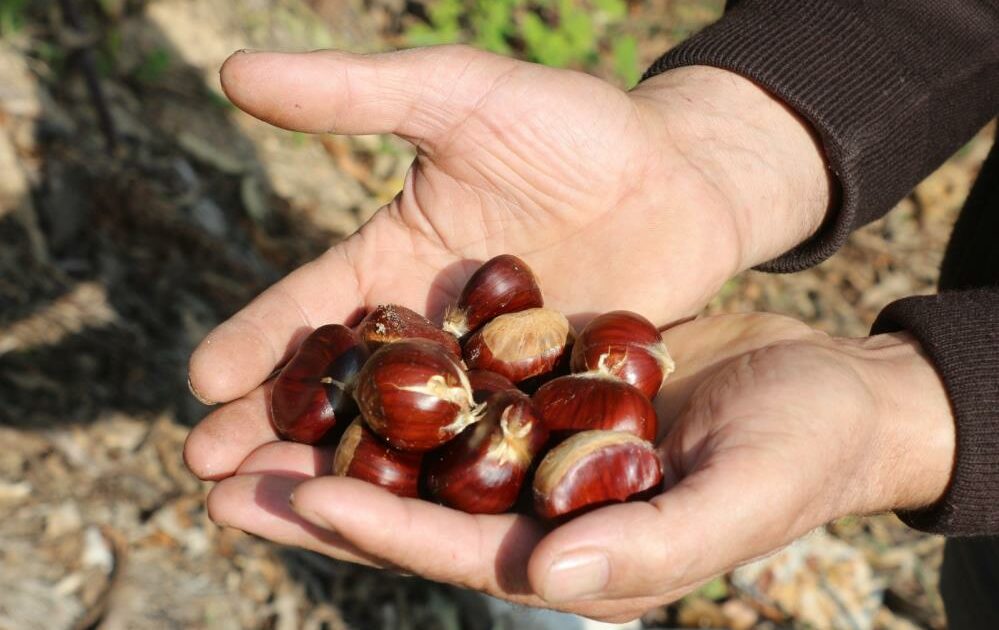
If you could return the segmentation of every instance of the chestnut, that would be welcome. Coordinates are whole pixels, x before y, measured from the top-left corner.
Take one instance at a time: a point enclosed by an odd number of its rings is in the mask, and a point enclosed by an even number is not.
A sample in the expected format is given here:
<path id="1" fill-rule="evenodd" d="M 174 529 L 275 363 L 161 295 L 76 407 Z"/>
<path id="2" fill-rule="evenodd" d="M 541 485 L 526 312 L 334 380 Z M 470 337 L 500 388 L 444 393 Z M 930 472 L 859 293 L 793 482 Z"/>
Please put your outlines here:
<path id="1" fill-rule="evenodd" d="M 497 392 L 509 390 L 517 390 L 517 386 L 511 381 L 503 375 L 487 370 L 469 370 L 467 376 L 473 393 L 473 397 L 476 403 L 484 403 L 493 394 Z"/>
<path id="2" fill-rule="evenodd" d="M 409 339 L 383 346 L 371 356 L 358 375 L 354 396 L 365 420 L 371 429 L 396 449 L 411 451 L 426 451 L 445 443 L 481 417 L 482 407 L 474 402 L 470 384 L 456 357 L 439 344 L 423 339 Z"/>
<path id="3" fill-rule="evenodd" d="M 459 297 L 457 304 L 445 313 L 443 329 L 459 338 L 500 315 L 543 306 L 543 298 L 535 276 L 525 262 L 513 255 L 504 254 L 495 257 L 484 263 L 469 279 Z"/>
<path id="4" fill-rule="evenodd" d="M 470 369 L 487 369 L 505 376 L 515 383 L 553 370 L 571 345 L 574 337 L 574 332 L 565 316 L 555 310 L 543 308 L 534 308 L 498 316 L 468 338 L 464 347 L 464 359 Z"/>
<path id="5" fill-rule="evenodd" d="M 403 306 L 392 304 L 380 305 L 368 314 L 357 327 L 358 334 L 372 352 L 386 344 L 409 338 L 424 338 L 440 344 L 457 356 L 461 357 L 461 349 L 456 338 L 434 325 L 431 321 L 414 311 Z"/>
<path id="6" fill-rule="evenodd" d="M 648 397 L 632 385 L 616 379 L 594 373 L 559 377 L 540 387 L 534 395 L 533 399 L 538 411 L 550 432 L 557 437 L 563 437 L 570 433 L 589 430 L 603 430 L 624 431 L 648 441 L 655 440 L 658 428 L 655 410 Z"/>
<path id="7" fill-rule="evenodd" d="M 576 340 L 571 355 L 571 367 L 573 372 L 597 371 L 612 375 L 636 387 L 651 399 L 656 395 L 666 377 L 674 371 L 675 365 L 658 330 L 649 320 L 635 313 L 621 310 L 602 314 L 591 321 L 582 331 Z"/>
<path id="8" fill-rule="evenodd" d="M 532 488 L 536 514 L 547 519 L 564 519 L 607 504 L 646 496 L 657 489 L 663 478 L 662 461 L 652 444 L 627 432 L 611 431 L 587 431 L 574 435 L 551 450 L 544 458 L 536 471 Z"/>
<path id="9" fill-rule="evenodd" d="M 469 427 L 456 438 L 426 457 L 426 484 L 431 495 L 446 505 L 470 513 L 502 513 L 513 506 L 534 459 L 546 442 L 548 433 L 536 414 L 530 397 L 513 389 L 494 393 L 488 400 L 483 420 Z"/>
<path id="10" fill-rule="evenodd" d="M 378 485 L 401 497 L 418 498 L 419 474 L 422 458 L 421 453 L 399 451 L 391 448 L 376 436 L 364 423 L 360 418 L 356 418 L 346 430 L 335 453 L 332 471 L 334 475 L 356 478 Z"/>
<path id="11" fill-rule="evenodd" d="M 325 437 L 340 419 L 343 423 L 357 413 L 350 393 L 354 380 L 368 357 L 368 350 L 352 330 L 339 324 L 320 326 L 305 338 L 295 353 L 276 377 L 270 397 L 271 419 L 278 435 L 284 439 L 310 444 L 317 443 Z"/>

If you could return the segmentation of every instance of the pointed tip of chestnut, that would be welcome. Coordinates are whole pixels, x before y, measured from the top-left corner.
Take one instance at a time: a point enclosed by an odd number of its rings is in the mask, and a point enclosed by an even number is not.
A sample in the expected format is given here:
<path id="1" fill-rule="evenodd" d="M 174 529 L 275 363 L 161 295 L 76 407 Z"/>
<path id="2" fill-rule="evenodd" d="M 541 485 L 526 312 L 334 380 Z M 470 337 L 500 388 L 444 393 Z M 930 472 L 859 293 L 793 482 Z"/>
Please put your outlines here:
<path id="1" fill-rule="evenodd" d="M 574 338 L 574 332 L 566 317 L 561 312 L 545 308 L 534 308 L 505 314 L 495 318 L 471 336 L 464 345 L 464 358 L 469 368 L 495 371 L 516 383 L 549 372 L 557 366 L 561 358 L 571 346 Z"/>
<path id="2" fill-rule="evenodd" d="M 543 306 L 543 297 L 534 274 L 525 262 L 513 255 L 503 254 L 490 259 L 472 274 L 459 297 L 457 304 L 445 314 L 443 329 L 460 338 L 500 315 Z"/>
<path id="3" fill-rule="evenodd" d="M 596 372 L 559 377 L 540 387 L 534 395 L 533 400 L 548 429 L 555 436 L 565 436 L 571 433 L 593 430 L 624 431 L 651 442 L 657 437 L 658 424 L 655 409 L 647 396 L 633 386 L 614 377 Z"/>
<path id="4" fill-rule="evenodd" d="M 423 454 L 397 451 L 381 441 L 358 417 L 350 425 L 345 432 L 335 453 L 332 470 L 334 475 L 360 479 L 384 488 L 398 496 L 418 498 L 419 472 Z"/>
<path id="5" fill-rule="evenodd" d="M 580 332 L 572 350 L 571 363 L 572 371 L 576 373 L 595 371 L 612 375 L 636 387 L 651 399 L 656 395 L 667 377 L 675 370 L 675 366 L 659 331 L 648 319 L 636 313 L 620 310 L 602 314 L 595 318 Z"/>
<path id="6" fill-rule="evenodd" d="M 310 444 L 314 444 L 325 440 L 343 416 L 351 417 L 356 412 L 351 392 L 356 377 L 370 353 L 354 332 L 345 326 L 332 324 L 319 327 L 306 337 L 275 379 L 270 395 L 270 416 L 276 432 L 283 439 Z"/>
<path id="7" fill-rule="evenodd" d="M 613 431 L 588 431 L 574 435 L 551 450 L 542 461 L 535 474 L 533 486 L 534 503 L 537 514 L 545 519 L 558 520 L 569 518 L 598 507 L 639 497 L 657 488 L 664 478 L 661 459 L 652 444 L 629 433 Z"/>
<path id="8" fill-rule="evenodd" d="M 469 381 L 457 358 L 438 344 L 424 339 L 408 339 L 384 346 L 373 354 L 358 374 L 354 396 L 365 420 L 371 429 L 396 449 L 411 451 L 426 451 L 441 445 L 481 418 L 482 406 L 475 403 Z"/>
<path id="9" fill-rule="evenodd" d="M 378 306 L 365 316 L 357 328 L 358 335 L 368 346 L 371 351 L 375 351 L 385 345 L 406 339 L 417 338 L 425 339 L 438 343 L 458 357 L 461 357 L 461 349 L 456 338 L 433 324 L 429 319 L 406 307 L 394 304 L 387 304 Z"/>
<path id="10" fill-rule="evenodd" d="M 484 418 L 436 451 L 427 455 L 426 464 L 427 488 L 432 496 L 446 505 L 470 513 L 501 513 L 511 508 L 515 503 L 533 461 L 546 442 L 548 433 L 527 396 L 513 389 L 496 393 L 488 399 Z"/>

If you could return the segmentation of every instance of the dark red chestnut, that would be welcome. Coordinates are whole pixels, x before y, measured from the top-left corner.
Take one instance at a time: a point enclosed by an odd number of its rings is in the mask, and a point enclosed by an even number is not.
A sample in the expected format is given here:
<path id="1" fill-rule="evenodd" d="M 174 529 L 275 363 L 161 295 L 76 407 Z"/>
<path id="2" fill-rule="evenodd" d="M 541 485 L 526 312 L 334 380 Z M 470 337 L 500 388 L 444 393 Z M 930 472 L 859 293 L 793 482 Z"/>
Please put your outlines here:
<path id="1" fill-rule="evenodd" d="M 547 519 L 564 519 L 603 505 L 641 497 L 657 488 L 663 479 L 662 463 L 652 444 L 629 433 L 613 431 L 588 431 L 574 435 L 551 450 L 542 461 L 535 474 L 533 485 L 534 505 L 538 515 Z"/>
<path id="2" fill-rule="evenodd" d="M 358 326 L 358 334 L 372 352 L 384 345 L 409 338 L 422 338 L 441 344 L 458 357 L 461 357 L 461 349 L 455 337 L 439 328 L 426 318 L 412 310 L 399 305 L 380 305 L 368 314 Z"/>
<path id="3" fill-rule="evenodd" d="M 500 315 L 472 335 L 466 342 L 464 348 L 464 357 L 469 369 L 486 369 L 502 374 L 515 383 L 553 370 L 573 342 L 574 332 L 565 316 L 551 309 L 534 308 L 528 310 Z"/>
<path id="4" fill-rule="evenodd" d="M 650 321 L 638 314 L 627 311 L 614 311 L 599 316 L 590 322 L 579 335 L 572 350 L 571 365 L 573 372 L 598 371 L 615 376 L 636 387 L 651 399 L 657 394 L 665 378 L 674 371 L 675 365 L 658 330 Z"/>
<path id="5" fill-rule="evenodd" d="M 399 496 L 417 498 L 418 494 L 419 473 L 422 459 L 422 453 L 406 452 L 393 449 L 377 437 L 364 423 L 361 418 L 357 418 L 348 426 L 334 455 L 333 474 L 360 479 L 382 487 Z"/>
<path id="6" fill-rule="evenodd" d="M 548 433 L 543 424 L 537 417 L 529 396 L 514 390 L 500 391 L 489 398 L 483 420 L 469 427 L 456 438 L 437 451 L 426 455 L 426 468 L 427 488 L 434 497 L 446 505 L 470 513 L 500 513 L 508 510 L 516 501 L 533 460 L 546 442 Z"/>
<path id="7" fill-rule="evenodd" d="M 459 297 L 457 304 L 445 314 L 443 329 L 458 337 L 475 330 L 488 321 L 500 315 L 543 306 L 543 298 L 534 274 L 525 262 L 514 256 L 505 254 L 492 258 L 481 266 L 469 279 Z"/>
<path id="8" fill-rule="evenodd" d="M 635 387 L 615 378 L 594 373 L 590 374 L 564 376 L 550 381 L 538 389 L 533 398 L 535 404 L 548 429 L 556 437 L 564 437 L 569 433 L 592 430 L 624 431 L 648 441 L 655 440 L 657 433 L 657 416 L 649 399 Z"/>
<path id="9" fill-rule="evenodd" d="M 493 394 L 497 392 L 511 390 L 517 390 L 517 386 L 505 376 L 488 370 L 469 370 L 467 376 L 473 393 L 473 397 L 476 403 L 484 403 Z"/>
<path id="10" fill-rule="evenodd" d="M 408 451 L 426 451 L 445 443 L 481 417 L 482 407 L 474 402 L 470 384 L 456 357 L 439 344 L 424 339 L 409 339 L 386 345 L 374 353 L 357 376 L 355 398 L 365 420 L 371 429 L 395 448 Z"/>
<path id="11" fill-rule="evenodd" d="M 343 423 L 357 413 L 350 394 L 354 380 L 369 355 L 366 347 L 350 329 L 337 323 L 318 328 L 306 337 L 296 352 L 276 377 L 270 399 L 271 418 L 278 435 L 283 439 L 310 444 L 316 443 L 323 439 L 340 418 Z"/>

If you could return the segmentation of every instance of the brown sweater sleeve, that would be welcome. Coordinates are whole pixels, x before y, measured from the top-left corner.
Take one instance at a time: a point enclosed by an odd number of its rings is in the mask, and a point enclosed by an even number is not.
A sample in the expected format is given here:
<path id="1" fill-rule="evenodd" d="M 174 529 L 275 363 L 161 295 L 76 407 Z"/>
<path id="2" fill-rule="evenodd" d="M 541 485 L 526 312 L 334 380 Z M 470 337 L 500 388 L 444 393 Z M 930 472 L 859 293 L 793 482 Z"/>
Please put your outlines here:
<path id="1" fill-rule="evenodd" d="M 841 185 L 840 205 L 815 237 L 760 268 L 785 273 L 812 266 L 836 252 L 852 230 L 884 214 L 999 111 L 999 1 L 987 0 L 742 0 L 731 2 L 723 18 L 665 54 L 650 67 L 644 78 L 681 66 L 706 65 L 731 70 L 758 82 L 805 117 L 820 134 L 829 166 Z"/>
<path id="2" fill-rule="evenodd" d="M 956 420 L 956 445 L 955 464 L 950 484 L 943 498 L 936 504 L 924 510 L 899 514 L 908 524 L 922 530 L 951 535 L 999 534 L 999 288 L 942 293 L 938 295 L 907 298 L 893 303 L 880 314 L 872 329 L 875 334 L 905 329 L 917 338 L 937 368 L 947 390 Z"/>

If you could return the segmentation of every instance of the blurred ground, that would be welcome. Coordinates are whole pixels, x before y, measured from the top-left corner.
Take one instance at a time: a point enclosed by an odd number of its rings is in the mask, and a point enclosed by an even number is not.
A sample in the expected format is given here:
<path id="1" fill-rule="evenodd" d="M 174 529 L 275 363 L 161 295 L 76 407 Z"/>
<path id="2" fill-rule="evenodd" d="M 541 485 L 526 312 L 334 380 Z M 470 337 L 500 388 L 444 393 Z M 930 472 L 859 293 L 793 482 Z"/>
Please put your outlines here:
<path id="1" fill-rule="evenodd" d="M 223 4 L 180 0 L 80 2 L 83 29 L 74 29 L 54 1 L 1 0 L 0 22 L 0 440 L 0 629 L 112 628 L 488 628 L 481 603 L 452 588 L 335 563 L 305 552 L 280 548 L 209 523 L 202 504 L 207 487 L 186 473 L 179 452 L 188 429 L 205 411 L 185 390 L 186 357 L 204 333 L 273 281 L 352 231 L 398 190 L 412 155 L 405 144 L 384 138 L 308 137 L 267 128 L 229 107 L 217 87 L 216 70 L 229 52 L 242 47 L 296 49 L 339 47 L 368 51 L 404 45 L 418 37 L 459 38 L 425 3 L 396 0 L 237 0 Z M 858 593 L 856 601 L 840 598 L 879 628 L 944 627 L 936 585 L 942 541 L 907 530 L 891 516 L 843 520 L 769 563 L 714 582 L 678 605 L 649 614 L 647 624 L 713 627 L 822 627 L 821 593 Z M 765 310 L 792 314 L 836 335 L 864 335 L 878 310 L 895 297 L 932 291 L 949 228 L 991 141 L 984 131 L 882 220 L 856 233 L 842 253 L 814 269 L 787 277 L 748 273 L 732 281 L 709 307 L 709 312 Z M 632 2 L 582 45 L 568 37 L 569 64 L 626 84 L 664 49 L 717 16 L 721 2 Z M 81 68 L 89 64 L 100 78 L 117 145 L 110 153 Z M 511 55 L 560 55 L 558 30 L 545 41 L 512 46 Z M 632 36 L 636 49 L 610 48 L 617 37 Z M 820 575 L 814 566 L 836 567 Z"/>

